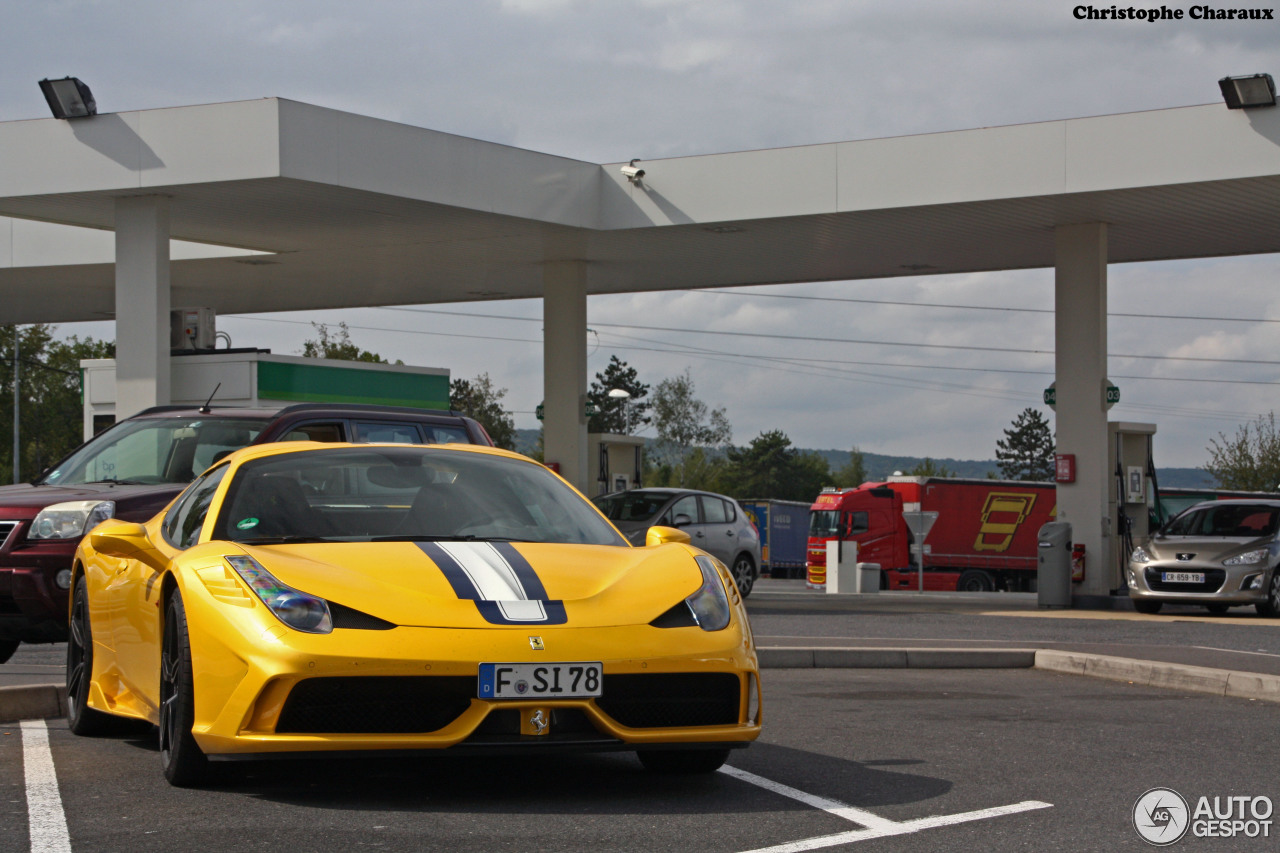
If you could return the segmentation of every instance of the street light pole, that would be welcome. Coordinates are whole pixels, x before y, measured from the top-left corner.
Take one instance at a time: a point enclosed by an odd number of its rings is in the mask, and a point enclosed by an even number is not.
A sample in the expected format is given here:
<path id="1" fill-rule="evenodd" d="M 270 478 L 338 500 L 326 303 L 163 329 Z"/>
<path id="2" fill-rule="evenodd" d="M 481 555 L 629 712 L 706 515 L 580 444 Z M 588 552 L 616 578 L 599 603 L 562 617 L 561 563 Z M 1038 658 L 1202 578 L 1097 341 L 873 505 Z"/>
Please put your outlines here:
<path id="1" fill-rule="evenodd" d="M 623 434 L 630 435 L 629 407 L 629 401 L 631 394 L 624 389 L 616 388 L 607 392 L 610 398 L 622 400 L 623 408 Z"/>

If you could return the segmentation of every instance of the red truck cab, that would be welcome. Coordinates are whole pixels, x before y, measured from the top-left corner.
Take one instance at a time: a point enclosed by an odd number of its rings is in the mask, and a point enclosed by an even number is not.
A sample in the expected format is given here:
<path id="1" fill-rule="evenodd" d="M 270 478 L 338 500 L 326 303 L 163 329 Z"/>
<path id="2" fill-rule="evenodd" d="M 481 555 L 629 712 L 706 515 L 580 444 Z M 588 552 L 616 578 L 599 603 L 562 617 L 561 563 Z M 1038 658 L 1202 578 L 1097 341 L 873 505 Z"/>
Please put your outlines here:
<path id="1" fill-rule="evenodd" d="M 836 539 L 857 542 L 859 562 L 879 564 L 883 567 L 906 566 L 909 562 L 910 538 L 902 534 L 905 529 L 902 521 L 903 499 L 901 494 L 884 484 L 866 484 L 856 489 L 824 490 L 811 506 L 808 560 L 808 584 L 812 587 L 825 586 L 827 542 Z"/>

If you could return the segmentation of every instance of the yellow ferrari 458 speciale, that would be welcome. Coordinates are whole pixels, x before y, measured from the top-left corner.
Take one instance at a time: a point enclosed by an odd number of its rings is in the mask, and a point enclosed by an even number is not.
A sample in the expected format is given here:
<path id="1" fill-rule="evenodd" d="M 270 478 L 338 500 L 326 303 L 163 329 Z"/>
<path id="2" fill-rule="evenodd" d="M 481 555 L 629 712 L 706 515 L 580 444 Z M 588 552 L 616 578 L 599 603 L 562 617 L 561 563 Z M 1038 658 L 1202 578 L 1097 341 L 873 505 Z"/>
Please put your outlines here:
<path id="1" fill-rule="evenodd" d="M 701 773 L 719 768 L 732 748 L 747 746 L 761 731 L 758 664 L 744 606 L 727 568 L 671 528 L 652 528 L 646 547 L 632 547 L 590 503 L 546 467 L 513 453 L 471 446 L 352 445 L 285 443 L 244 448 L 215 464 L 145 525 L 108 519 L 86 536 L 76 554 L 71 595 L 67 674 L 69 726 L 79 735 L 104 731 L 118 717 L 157 724 L 164 776 L 174 785 L 200 785 L 212 759 L 399 750 L 634 750 L 650 770 Z"/>

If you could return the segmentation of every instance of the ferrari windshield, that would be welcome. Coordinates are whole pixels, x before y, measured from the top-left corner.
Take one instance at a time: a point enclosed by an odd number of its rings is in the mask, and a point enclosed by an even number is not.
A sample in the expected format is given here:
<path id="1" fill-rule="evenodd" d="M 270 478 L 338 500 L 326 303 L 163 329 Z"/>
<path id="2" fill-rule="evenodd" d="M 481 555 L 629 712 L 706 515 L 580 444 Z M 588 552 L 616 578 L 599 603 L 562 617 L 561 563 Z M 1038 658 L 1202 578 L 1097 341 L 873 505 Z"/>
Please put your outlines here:
<path id="1" fill-rule="evenodd" d="M 1245 504 L 1218 502 L 1193 507 L 1170 521 L 1160 533 L 1165 536 L 1225 537 L 1254 539 L 1275 534 L 1280 520 L 1280 506 L 1261 504 Z"/>
<path id="2" fill-rule="evenodd" d="M 380 447 L 326 448 L 275 455 L 245 462 L 234 475 L 215 526 L 213 538 L 250 543 L 284 542 L 310 539 L 348 541 L 423 541 L 492 540 L 615 545 L 627 544 L 591 505 L 544 467 L 528 460 L 425 446 Z"/>
<path id="3" fill-rule="evenodd" d="M 95 482 L 136 483 L 141 484 L 188 483 L 223 455 L 249 445 L 268 424 L 267 418 L 141 418 L 123 421 L 81 446 L 38 481 L 37 485 L 78 485 Z"/>

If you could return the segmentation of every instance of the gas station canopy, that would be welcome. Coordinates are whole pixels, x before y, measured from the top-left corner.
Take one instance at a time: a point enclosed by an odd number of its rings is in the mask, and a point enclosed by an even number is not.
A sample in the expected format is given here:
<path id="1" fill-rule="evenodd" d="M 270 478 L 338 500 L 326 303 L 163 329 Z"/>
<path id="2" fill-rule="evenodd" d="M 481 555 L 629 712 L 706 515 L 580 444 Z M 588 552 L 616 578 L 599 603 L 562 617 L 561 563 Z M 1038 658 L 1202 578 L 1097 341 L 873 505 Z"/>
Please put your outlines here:
<path id="1" fill-rule="evenodd" d="M 171 262 L 171 305 L 203 305 L 227 314 L 542 296 L 546 261 L 584 261 L 588 294 L 767 283 L 856 279 L 1054 266 L 1054 228 L 1068 223 L 1104 222 L 1110 263 L 1280 251 L 1280 109 L 1232 110 L 1213 105 L 896 138 L 642 161 L 644 177 L 633 183 L 616 164 L 587 163 L 278 99 L 57 119 L 0 122 L 0 215 L 113 230 L 118 198 L 143 195 L 168 198 L 171 238 L 265 252 Z M 115 314 L 113 257 L 109 243 L 99 258 L 60 260 L 56 248 L 26 245 L 22 225 L 0 221 L 0 323 L 101 320 Z"/>

